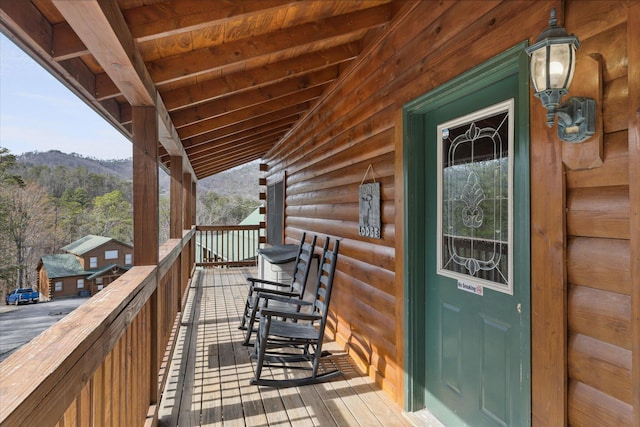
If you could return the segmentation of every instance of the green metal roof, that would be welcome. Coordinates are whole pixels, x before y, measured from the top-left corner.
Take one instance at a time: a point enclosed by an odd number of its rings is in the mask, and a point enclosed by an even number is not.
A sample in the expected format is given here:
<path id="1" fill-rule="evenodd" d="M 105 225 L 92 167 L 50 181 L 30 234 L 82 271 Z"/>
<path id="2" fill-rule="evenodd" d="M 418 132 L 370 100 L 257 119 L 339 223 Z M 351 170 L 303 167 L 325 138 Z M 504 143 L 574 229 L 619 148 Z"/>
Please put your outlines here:
<path id="1" fill-rule="evenodd" d="M 87 235 L 61 248 L 63 250 L 70 253 L 77 255 L 82 255 L 108 242 L 113 239 L 107 237 L 92 235 Z"/>
<path id="2" fill-rule="evenodd" d="M 87 235 L 61 248 L 64 251 L 77 255 L 81 256 L 94 249 L 110 241 L 115 240 L 111 238 L 102 236 L 92 235 Z M 124 243 L 118 241 L 117 242 L 127 246 L 131 246 Z"/>
<path id="3" fill-rule="evenodd" d="M 42 257 L 42 263 L 47 272 L 49 279 L 72 276 L 80 276 L 88 274 L 82 267 L 81 263 L 75 255 L 71 254 L 56 254 L 54 255 L 46 255 Z"/>
<path id="4" fill-rule="evenodd" d="M 114 268 L 119 269 L 124 271 L 128 271 L 131 267 L 132 266 L 123 266 L 116 264 L 110 264 L 100 269 L 87 271 L 86 273 L 90 273 L 92 274 L 86 278 L 89 280 L 93 280 Z"/>
<path id="5" fill-rule="evenodd" d="M 260 208 L 256 208 L 254 211 L 249 214 L 246 218 L 241 221 L 239 225 L 258 225 L 261 223 L 260 222 L 264 221 L 264 215 L 260 213 Z"/>

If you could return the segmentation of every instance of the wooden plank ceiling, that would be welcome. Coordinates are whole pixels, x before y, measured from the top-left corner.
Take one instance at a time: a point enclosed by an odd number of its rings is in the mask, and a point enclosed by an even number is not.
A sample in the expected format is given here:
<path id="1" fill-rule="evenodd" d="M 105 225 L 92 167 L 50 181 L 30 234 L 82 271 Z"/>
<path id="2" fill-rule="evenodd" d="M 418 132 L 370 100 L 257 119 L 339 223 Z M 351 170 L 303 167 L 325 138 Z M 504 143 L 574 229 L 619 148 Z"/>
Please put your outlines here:
<path id="1" fill-rule="evenodd" d="M 172 156 L 185 155 L 185 166 L 200 179 L 260 158 L 293 127 L 342 74 L 391 19 L 394 9 L 392 0 L 326 0 L 304 1 L 278 0 L 77 0 L 1 0 L 0 5 L 0 29 L 127 136 L 131 138 L 131 106 L 156 106 L 159 118 L 160 160 L 168 168 Z"/>

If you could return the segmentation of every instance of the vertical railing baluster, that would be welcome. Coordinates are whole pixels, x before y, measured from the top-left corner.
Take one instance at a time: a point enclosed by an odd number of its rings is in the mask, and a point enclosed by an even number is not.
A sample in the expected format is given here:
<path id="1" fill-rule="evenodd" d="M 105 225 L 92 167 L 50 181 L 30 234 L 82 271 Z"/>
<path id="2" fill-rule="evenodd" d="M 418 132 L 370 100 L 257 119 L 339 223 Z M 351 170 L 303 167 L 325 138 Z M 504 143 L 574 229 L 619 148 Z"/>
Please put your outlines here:
<path id="1" fill-rule="evenodd" d="M 197 266 L 227 268 L 238 266 L 257 265 L 257 252 L 260 245 L 260 225 L 242 226 L 198 226 L 196 232 L 200 242 L 200 249 L 196 255 Z"/>

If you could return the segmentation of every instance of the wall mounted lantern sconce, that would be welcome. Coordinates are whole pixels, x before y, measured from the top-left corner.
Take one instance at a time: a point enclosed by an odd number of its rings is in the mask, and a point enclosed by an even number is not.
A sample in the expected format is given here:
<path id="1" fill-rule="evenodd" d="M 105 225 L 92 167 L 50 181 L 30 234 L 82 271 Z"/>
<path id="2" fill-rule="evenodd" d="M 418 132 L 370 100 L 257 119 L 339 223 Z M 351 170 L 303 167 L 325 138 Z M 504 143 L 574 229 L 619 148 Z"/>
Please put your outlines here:
<path id="1" fill-rule="evenodd" d="M 596 105 L 594 99 L 581 97 L 572 97 L 560 105 L 561 98 L 568 93 L 568 89 L 572 81 L 575 69 L 576 49 L 580 47 L 580 42 L 576 36 L 568 34 L 564 28 L 557 25 L 556 10 L 552 8 L 549 23 L 549 27 L 542 32 L 534 44 L 525 50 L 531 58 L 530 69 L 531 79 L 534 86 L 535 96 L 540 99 L 547 112 L 547 126 L 552 128 L 554 121 L 554 116 L 558 115 L 558 137 L 562 140 L 574 143 L 579 143 L 586 140 L 595 133 L 595 117 Z"/>

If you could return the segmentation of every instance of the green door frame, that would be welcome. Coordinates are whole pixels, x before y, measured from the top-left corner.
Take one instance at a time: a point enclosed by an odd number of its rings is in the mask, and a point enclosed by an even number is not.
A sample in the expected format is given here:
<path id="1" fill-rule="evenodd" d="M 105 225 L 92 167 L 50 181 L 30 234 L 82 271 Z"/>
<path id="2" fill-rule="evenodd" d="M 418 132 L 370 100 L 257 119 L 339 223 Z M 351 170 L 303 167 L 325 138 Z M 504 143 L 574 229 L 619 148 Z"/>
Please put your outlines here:
<path id="1" fill-rule="evenodd" d="M 425 200 L 421 197 L 409 197 L 409 195 L 424 194 L 425 183 L 422 160 L 425 154 L 425 148 L 421 138 L 416 138 L 415 135 L 424 135 L 424 115 L 460 97 L 460 93 L 469 93 L 514 74 L 518 74 L 518 96 L 521 101 L 517 105 L 517 115 L 522 118 L 516 130 L 520 148 L 513 155 L 529 157 L 529 83 L 528 58 L 524 51 L 529 42 L 525 41 L 478 66 L 408 103 L 403 106 L 403 156 L 404 168 L 403 172 L 405 197 L 404 216 L 405 262 L 404 266 L 405 282 L 404 288 L 405 302 L 404 318 L 405 326 L 404 342 L 405 354 L 405 410 L 416 411 L 424 408 L 425 396 L 425 331 L 427 326 L 424 314 L 425 289 L 417 284 L 425 283 L 423 260 L 426 256 L 424 244 L 420 237 L 425 235 L 425 225 L 421 215 L 425 208 Z M 529 176 L 528 172 L 519 179 L 520 187 L 514 187 L 514 191 L 529 191 Z M 525 239 L 514 240 L 514 244 L 526 249 L 523 253 L 529 253 L 530 239 L 527 235 Z M 522 308 L 525 313 L 530 313 L 530 294 Z M 530 273 L 528 269 L 518 276 L 530 281 Z M 523 211 L 529 213 L 529 199 Z M 525 375 L 530 380 L 530 370 Z"/>

